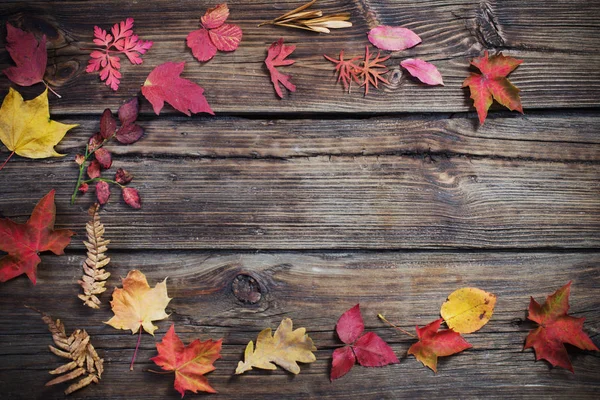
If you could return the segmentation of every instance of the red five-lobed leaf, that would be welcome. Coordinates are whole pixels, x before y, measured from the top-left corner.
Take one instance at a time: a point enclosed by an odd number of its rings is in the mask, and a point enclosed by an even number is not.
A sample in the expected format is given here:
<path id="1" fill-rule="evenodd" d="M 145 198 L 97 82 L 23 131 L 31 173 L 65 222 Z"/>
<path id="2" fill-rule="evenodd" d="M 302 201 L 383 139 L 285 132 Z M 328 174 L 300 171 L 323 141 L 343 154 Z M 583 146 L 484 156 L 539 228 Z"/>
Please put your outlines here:
<path id="1" fill-rule="evenodd" d="M 156 67 L 149 75 L 142 87 L 142 93 L 152 105 L 154 111 L 158 116 L 163 106 L 165 101 L 172 105 L 173 107 L 189 116 L 193 113 L 205 112 L 210 114 L 214 114 L 203 94 L 203 88 L 191 81 L 181 78 L 180 75 L 183 71 L 185 62 L 176 63 L 172 62 L 167 62 Z"/>
<path id="2" fill-rule="evenodd" d="M 487 116 L 488 110 L 494 99 L 499 103 L 511 110 L 516 110 L 523 114 L 523 110 L 519 94 L 520 90 L 505 77 L 520 65 L 523 61 L 514 58 L 505 56 L 501 53 L 488 57 L 488 51 L 486 50 L 483 57 L 478 57 L 472 60 L 471 64 L 480 70 L 481 74 L 472 73 L 467 77 L 463 83 L 463 87 L 469 87 L 474 104 L 478 114 L 480 123 L 483 124 Z"/>
<path id="3" fill-rule="evenodd" d="M 229 15 L 229 10 L 226 4 L 221 4 L 206 11 L 205 15 L 201 19 L 202 26 L 200 29 L 190 32 L 187 38 L 187 44 L 195 58 L 202 62 L 207 61 L 214 57 L 218 50 L 227 52 L 236 50 L 240 43 L 242 38 L 242 31 L 239 26 L 231 24 L 223 24 Z"/>
<path id="4" fill-rule="evenodd" d="M 213 363 L 222 356 L 220 354 L 222 343 L 222 339 L 215 341 L 211 339 L 203 342 L 197 339 L 195 340 L 186 347 L 175 332 L 174 325 L 172 325 L 161 342 L 157 344 L 158 355 L 150 359 L 164 370 L 169 371 L 174 371 L 175 375 L 174 387 L 183 397 L 186 390 L 196 393 L 200 391 L 212 393 L 217 393 L 210 385 L 207 379 L 204 375 L 215 369 Z"/>
<path id="5" fill-rule="evenodd" d="M 420 340 L 409 348 L 408 353 L 413 355 L 426 366 L 437 372 L 437 361 L 438 357 L 447 356 L 461 352 L 472 347 L 460 334 L 450 329 L 438 331 L 444 319 L 441 318 L 430 323 L 422 328 L 416 327 L 417 336 Z"/>
<path id="6" fill-rule="evenodd" d="M 280 98 L 283 98 L 282 90 L 279 85 L 280 82 L 285 87 L 292 92 L 296 91 L 296 86 L 290 81 L 291 77 L 290 75 L 286 75 L 279 72 L 276 67 L 292 65 L 296 60 L 286 59 L 297 47 L 293 45 L 287 46 L 283 43 L 284 39 L 280 38 L 277 42 L 272 43 L 268 50 L 268 54 L 265 63 L 270 74 L 272 83 L 277 94 Z"/>
<path id="7" fill-rule="evenodd" d="M 6 25 L 7 29 L 6 48 L 16 65 L 8 68 L 3 71 L 6 76 L 13 82 L 21 86 L 30 86 L 37 83 L 42 82 L 47 63 L 46 36 L 44 35 L 39 43 L 32 33 L 26 32 L 7 23 Z"/>
<path id="8" fill-rule="evenodd" d="M 544 359 L 554 366 L 559 366 L 574 372 L 564 342 L 585 350 L 591 350 L 600 351 L 582 329 L 585 318 L 578 318 L 568 315 L 570 290 L 571 282 L 567 284 L 548 297 L 543 305 L 536 302 L 532 297 L 530 301 L 528 319 L 538 323 L 539 327 L 529 332 L 524 348 L 534 348 L 537 360 Z"/>
<path id="9" fill-rule="evenodd" d="M 64 253 L 64 248 L 71 242 L 71 236 L 76 233 L 66 229 L 54 230 L 56 209 L 54 199 L 56 190 L 52 190 L 37 203 L 28 221 L 24 224 L 20 224 L 7 219 L 0 219 L 0 250 L 9 253 L 0 259 L 0 281 L 4 282 L 25 273 L 32 282 L 36 284 L 36 268 L 41 261 L 38 252 L 51 251 L 58 256 Z"/>
<path id="10" fill-rule="evenodd" d="M 368 367 L 377 367 L 399 362 L 391 347 L 375 333 L 369 332 L 361 336 L 364 330 L 364 324 L 360 310 L 359 303 L 341 315 L 336 325 L 336 331 L 339 337 L 347 346 L 336 349 L 333 353 L 333 359 L 332 368 L 330 376 L 331 381 L 340 378 L 350 371 L 357 360 L 360 365 Z"/>

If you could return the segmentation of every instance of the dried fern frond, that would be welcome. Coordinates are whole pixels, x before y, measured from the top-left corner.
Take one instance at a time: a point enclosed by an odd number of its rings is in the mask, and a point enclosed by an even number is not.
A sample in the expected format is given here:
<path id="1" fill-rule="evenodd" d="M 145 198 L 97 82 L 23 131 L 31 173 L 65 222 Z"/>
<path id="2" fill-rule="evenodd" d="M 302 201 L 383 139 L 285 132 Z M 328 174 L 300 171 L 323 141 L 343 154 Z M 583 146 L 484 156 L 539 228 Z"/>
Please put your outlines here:
<path id="1" fill-rule="evenodd" d="M 88 385 L 93 382 L 98 383 L 103 372 L 103 360 L 98 355 L 90 341 L 90 337 L 85 330 L 76 330 L 69 336 L 66 335 L 64 324 L 58 319 L 55 321 L 48 315 L 30 307 L 28 307 L 42 314 L 42 319 L 47 325 L 52 335 L 53 340 L 56 347 L 49 345 L 50 351 L 60 357 L 70 360 L 69 362 L 49 372 L 51 374 L 59 376 L 45 384 L 49 386 L 69 381 L 82 376 L 84 377 L 71 385 L 63 392 L 67 395 L 76 391 Z"/>
<path id="2" fill-rule="evenodd" d="M 103 239 L 104 231 L 104 225 L 100 222 L 100 218 L 98 212 L 100 206 L 96 203 L 90 207 L 88 213 L 91 218 L 86 225 L 87 241 L 83 242 L 87 249 L 87 257 L 83 265 L 83 269 L 85 274 L 78 282 L 83 289 L 84 293 L 77 296 L 88 306 L 95 309 L 99 309 L 100 300 L 96 296 L 106 291 L 105 282 L 111 274 L 103 269 L 111 260 L 105 256 L 107 246 L 111 241 Z"/>
<path id="3" fill-rule="evenodd" d="M 301 29 L 323 33 L 330 33 L 330 29 L 334 29 L 351 27 L 353 23 L 349 22 L 350 14 L 346 13 L 324 16 L 321 10 L 310 11 L 304 11 L 317 1 L 313 0 L 293 10 L 286 13 L 271 21 L 264 22 L 258 25 L 258 27 L 269 24 L 279 26 Z"/>

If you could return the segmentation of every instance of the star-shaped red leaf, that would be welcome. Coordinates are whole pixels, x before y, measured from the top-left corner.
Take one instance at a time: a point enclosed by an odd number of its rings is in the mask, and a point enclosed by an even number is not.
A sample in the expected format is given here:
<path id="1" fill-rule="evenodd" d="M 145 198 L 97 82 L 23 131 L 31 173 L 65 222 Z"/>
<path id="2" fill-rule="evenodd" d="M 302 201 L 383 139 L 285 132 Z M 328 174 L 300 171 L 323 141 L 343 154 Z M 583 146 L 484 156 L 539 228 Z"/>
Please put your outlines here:
<path id="1" fill-rule="evenodd" d="M 378 86 L 378 82 L 380 81 L 386 84 L 390 83 L 381 75 L 388 72 L 387 67 L 381 63 L 389 59 L 389 55 L 385 57 L 380 57 L 380 51 L 372 60 L 368 46 L 366 46 L 365 55 L 359 74 L 363 81 L 362 86 L 365 86 L 365 97 L 368 93 L 369 85 L 374 86 L 377 90 Z"/>
<path id="2" fill-rule="evenodd" d="M 275 67 L 292 65 L 296 60 L 286 59 L 297 47 L 293 45 L 287 46 L 283 43 L 284 39 L 280 38 L 277 42 L 272 43 L 268 50 L 268 54 L 265 63 L 270 74 L 272 83 L 277 94 L 280 98 L 283 98 L 282 90 L 279 85 L 280 82 L 285 87 L 292 92 L 296 91 L 296 86 L 291 81 L 291 76 L 283 74 Z"/>
<path id="3" fill-rule="evenodd" d="M 169 371 L 174 371 L 175 375 L 174 387 L 183 397 L 186 390 L 196 393 L 200 391 L 212 393 L 217 393 L 210 385 L 207 379 L 204 375 L 215 369 L 213 363 L 222 356 L 220 354 L 222 343 L 222 339 L 215 341 L 211 339 L 203 342 L 197 339 L 195 340 L 186 347 L 175 332 L 174 325 L 172 325 L 161 342 L 157 344 L 158 355 L 150 359 L 164 370 Z"/>
<path id="4" fill-rule="evenodd" d="M 460 334 L 450 329 L 438 331 L 443 321 L 441 318 L 430 323 L 422 328 L 416 327 L 417 336 L 420 340 L 409 348 L 408 353 L 413 355 L 426 366 L 437 372 L 437 361 L 438 357 L 443 357 L 458 353 L 472 347 Z"/>
<path id="5" fill-rule="evenodd" d="M 591 350 L 600 351 L 582 329 L 585 318 L 578 318 L 567 315 L 569 308 L 568 298 L 569 300 L 571 281 L 546 299 L 545 303 L 541 305 L 532 298 L 530 302 L 528 319 L 537 322 L 540 326 L 529 333 L 526 340 L 525 349 L 533 347 L 536 355 L 536 360 L 545 359 L 554 366 L 559 366 L 574 372 L 564 342 L 573 345 L 583 350 Z"/>
<path id="6" fill-rule="evenodd" d="M 0 281 L 4 282 L 25 273 L 32 282 L 36 283 L 37 266 L 41 261 L 38 252 L 51 251 L 58 256 L 64 253 L 64 248 L 71 242 L 71 236 L 76 233 L 66 229 L 54 230 L 56 208 L 54 202 L 55 190 L 51 190 L 48 194 L 41 199 L 35 207 L 28 221 L 24 224 L 20 224 L 8 219 L 0 219 L 0 250 L 9 253 L 0 259 Z"/>
<path id="7" fill-rule="evenodd" d="M 344 51 L 341 49 L 338 61 L 326 55 L 323 56 L 328 60 L 336 64 L 335 71 L 338 76 L 337 82 L 342 82 L 345 90 L 350 92 L 350 88 L 352 81 L 360 83 L 358 76 L 360 71 L 360 67 L 354 63 L 356 61 L 360 59 L 360 57 L 355 57 L 351 59 L 347 60 L 344 59 Z"/>
<path id="8" fill-rule="evenodd" d="M 520 90 L 505 77 L 520 65 L 523 61 L 514 58 L 505 56 L 501 53 L 488 57 L 488 51 L 485 51 L 484 56 L 473 59 L 471 64 L 480 70 L 481 74 L 472 73 L 467 77 L 463 83 L 463 87 L 469 87 L 474 104 L 479 117 L 480 123 L 483 124 L 487 116 L 488 110 L 494 99 L 499 103 L 511 110 L 515 110 L 523 113 L 523 110 L 519 94 Z"/>

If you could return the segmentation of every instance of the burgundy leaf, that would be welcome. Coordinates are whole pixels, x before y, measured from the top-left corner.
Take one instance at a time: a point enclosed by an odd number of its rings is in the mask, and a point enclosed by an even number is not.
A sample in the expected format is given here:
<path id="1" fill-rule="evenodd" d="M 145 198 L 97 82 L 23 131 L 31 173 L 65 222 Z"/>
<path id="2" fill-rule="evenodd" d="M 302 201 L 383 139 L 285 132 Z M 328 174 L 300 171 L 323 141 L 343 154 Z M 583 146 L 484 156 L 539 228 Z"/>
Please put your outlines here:
<path id="1" fill-rule="evenodd" d="M 100 165 L 103 169 L 107 169 L 111 167 L 112 163 L 112 159 L 111 154 L 109 151 L 104 148 L 99 148 L 101 149 L 97 149 L 94 153 L 96 159 L 99 163 Z"/>
<path id="2" fill-rule="evenodd" d="M 120 143 L 125 144 L 131 144 L 139 140 L 144 134 L 144 129 L 137 124 L 129 123 L 129 124 L 121 126 L 121 128 L 117 131 L 116 138 Z"/>
<path id="3" fill-rule="evenodd" d="M 120 184 L 124 185 L 132 181 L 133 177 L 134 176 L 127 171 L 122 168 L 119 168 L 116 173 L 115 176 L 115 181 L 119 183 Z"/>
<path id="4" fill-rule="evenodd" d="M 88 144 L 89 150 L 90 152 L 95 150 L 103 141 L 103 139 L 100 133 L 96 133 L 89 139 Z"/>
<path id="5" fill-rule="evenodd" d="M 107 139 L 111 137 L 115 133 L 116 129 L 116 121 L 114 118 L 110 109 L 105 109 L 101 118 L 100 127 L 100 134 L 103 139 Z"/>
<path id="6" fill-rule="evenodd" d="M 135 209 L 140 209 L 141 207 L 141 203 L 138 191 L 136 190 L 137 189 L 125 187 L 127 188 L 122 188 L 122 195 L 125 202 L 131 207 Z"/>
<path id="7" fill-rule="evenodd" d="M 110 195 L 110 188 L 108 183 L 103 181 L 101 181 L 96 184 L 96 196 L 98 200 L 98 202 L 102 205 L 106 204 L 108 202 Z"/>
<path id="8" fill-rule="evenodd" d="M 126 102 L 119 108 L 118 113 L 119 120 L 120 120 L 122 125 L 127 125 L 133 123 L 137 119 L 139 110 L 139 102 L 137 97 L 133 97 Z"/>
<path id="9" fill-rule="evenodd" d="M 92 179 L 100 177 L 101 173 L 101 169 L 100 164 L 97 160 L 94 160 L 89 163 L 87 170 L 87 173 L 90 179 Z"/>

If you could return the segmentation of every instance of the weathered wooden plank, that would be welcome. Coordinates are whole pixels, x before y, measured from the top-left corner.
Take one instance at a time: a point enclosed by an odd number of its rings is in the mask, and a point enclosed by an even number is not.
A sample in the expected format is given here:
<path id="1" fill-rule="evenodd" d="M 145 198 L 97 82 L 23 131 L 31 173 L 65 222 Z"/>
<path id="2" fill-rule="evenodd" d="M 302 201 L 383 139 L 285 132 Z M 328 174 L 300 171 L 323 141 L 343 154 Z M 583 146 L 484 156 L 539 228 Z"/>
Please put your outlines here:
<path id="1" fill-rule="evenodd" d="M 255 119 L 224 117 L 193 119 L 184 117 L 144 119 L 140 124 L 146 129 L 146 137 L 132 146 L 109 146 L 111 152 L 120 155 L 152 157 L 163 156 L 277 158 L 286 158 L 325 155 L 346 155 L 350 156 L 404 154 L 484 156 L 564 161 L 600 161 L 600 136 L 596 133 L 600 122 L 600 113 L 537 113 L 524 117 L 508 115 L 496 118 L 489 118 L 483 126 L 477 126 L 472 119 L 463 116 L 450 118 L 446 115 L 434 118 L 396 118 L 376 117 L 368 119 Z M 99 117 L 61 118 L 61 122 L 82 125 L 69 133 L 57 148 L 59 152 L 72 154 L 83 151 L 84 145 L 91 135 L 99 129 Z"/>
<path id="2" fill-rule="evenodd" d="M 102 296 L 103 306 L 98 312 L 86 309 L 76 297 L 83 255 L 72 253 L 64 257 L 44 256 L 35 288 L 24 276 L 0 285 L 0 371 L 0 389 L 6 398 L 63 398 L 61 387 L 43 388 L 49 376 L 46 372 L 62 362 L 46 350 L 51 339 L 38 315 L 21 307 L 26 304 L 39 308 L 63 320 L 68 329 L 85 328 L 106 361 L 106 370 L 101 383 L 74 394 L 71 398 L 175 398 L 179 396 L 172 388 L 173 376 L 157 376 L 143 371 L 154 366 L 148 359 L 155 355 L 155 344 L 173 322 L 185 342 L 198 338 L 224 338 L 223 358 L 216 363 L 217 370 L 208 377 L 220 394 L 214 398 L 255 398 L 398 398 L 433 396 L 442 391 L 449 398 L 472 397 L 500 398 L 515 397 L 594 397 L 600 389 L 597 373 L 600 363 L 598 354 L 569 349 L 576 374 L 560 369 L 550 369 L 546 362 L 536 362 L 532 350 L 521 351 L 527 332 L 536 326 L 525 319 L 530 295 L 540 300 L 572 279 L 571 314 L 586 318 L 585 329 L 597 345 L 600 328 L 600 253 L 546 253 L 348 252 L 271 252 L 267 253 L 175 252 L 112 252 L 110 291 L 131 268 L 140 268 L 152 284 L 167 277 L 168 294 L 174 298 L 167 309 L 171 314 L 168 320 L 156 322 L 159 327 L 155 338 L 144 335 L 135 371 L 129 373 L 129 363 L 136 340 L 135 336 L 102 324 L 111 316 L 108 293 Z M 434 374 L 405 353 L 413 339 L 399 335 L 376 319 L 380 312 L 407 329 L 427 323 L 438 317 L 440 305 L 451 291 L 464 286 L 480 287 L 496 294 L 498 299 L 493 318 L 480 332 L 466 336 L 475 348 L 440 361 L 438 375 Z M 282 371 L 253 371 L 237 378 L 231 376 L 247 342 L 266 326 L 274 327 L 286 316 L 293 318 L 296 326 L 305 326 L 318 347 L 316 363 L 302 366 L 301 375 L 293 376 Z M 357 367 L 346 377 L 331 384 L 328 379 L 332 350 L 341 344 L 334 335 L 335 322 L 341 313 L 360 301 L 367 328 L 387 340 L 401 359 L 400 365 L 373 369 Z M 242 303 L 232 290 L 233 281 L 240 275 L 254 277 L 262 297 L 256 304 Z"/>
<path id="3" fill-rule="evenodd" d="M 570 163 L 459 157 L 369 156 L 355 157 L 322 156 L 285 159 L 144 158 L 115 157 L 114 168 L 123 167 L 135 175 L 134 186 L 140 189 L 145 203 L 140 211 L 134 211 L 125 206 L 117 191 L 106 208 L 105 221 L 112 229 L 115 248 L 126 249 L 224 248 L 298 249 L 321 248 L 522 248 L 547 247 L 582 248 L 600 246 L 600 166 L 596 163 Z M 18 158 L 10 161 L 0 175 L 0 208 L 5 217 L 26 217 L 40 197 L 52 188 L 57 188 L 58 225 L 82 231 L 87 218 L 86 209 L 93 200 L 90 192 L 78 201 L 74 208 L 67 205 L 77 174 L 76 164 L 68 159 L 33 161 Z"/>
<path id="4" fill-rule="evenodd" d="M 567 6 L 578 11 L 568 18 L 563 18 L 565 7 L 555 2 L 542 13 L 533 2 L 488 3 L 465 2 L 449 5 L 444 2 L 355 2 L 342 5 L 338 2 L 324 1 L 321 7 L 330 12 L 350 10 L 356 23 L 352 28 L 325 35 L 273 27 L 255 27 L 260 20 L 269 19 L 299 2 L 266 3 L 245 0 L 231 3 L 232 21 L 241 24 L 245 34 L 241 47 L 233 54 L 220 54 L 204 66 L 194 60 L 185 44 L 187 34 L 198 27 L 198 17 L 208 5 L 190 1 L 170 2 L 153 1 L 125 3 L 113 1 L 8 3 L 3 5 L 1 19 L 15 22 L 47 34 L 55 49 L 50 51 L 50 81 L 64 95 L 63 99 L 52 99 L 54 113 L 96 113 L 135 94 L 153 67 L 166 61 L 188 61 L 184 76 L 205 87 L 208 101 L 217 112 L 237 113 L 248 112 L 247 104 L 253 104 L 252 112 L 296 113 L 301 112 L 381 113 L 402 112 L 454 112 L 472 110 L 468 93 L 459 87 L 468 73 L 468 60 L 486 49 L 509 49 L 510 54 L 524 59 L 525 63 L 511 75 L 512 81 L 521 88 L 525 109 L 567 107 L 596 107 L 600 105 L 600 71 L 596 67 L 600 62 L 596 41 L 598 13 L 597 2 L 578 1 Z M 382 91 L 364 98 L 359 89 L 347 96 L 335 81 L 330 63 L 322 58 L 322 54 L 337 54 L 341 48 L 348 54 L 363 54 L 368 29 L 380 23 L 400 24 L 414 29 L 423 39 L 423 44 L 405 52 L 393 54 L 389 64 L 391 71 L 388 75 L 391 84 Z M 115 22 L 130 16 L 135 18 L 139 36 L 156 42 L 141 66 L 124 65 L 122 87 L 116 94 L 100 83 L 97 76 L 85 73 L 88 51 L 80 49 L 90 47 L 94 23 L 108 29 Z M 283 102 L 275 96 L 263 65 L 267 45 L 281 36 L 299 46 L 293 56 L 298 62 L 289 69 L 299 90 Z M 398 62 L 406 57 L 421 57 L 434 62 L 444 75 L 445 87 L 425 87 L 402 74 Z M 0 55 L 0 67 L 4 68 L 10 61 L 4 50 Z M 557 35 L 556 20 L 569 35 Z M 4 75 L 0 80 L 0 86 L 6 88 L 9 83 Z M 521 24 L 528 19 L 535 23 L 531 29 Z M 152 113 L 148 103 L 144 102 L 143 112 Z M 175 112 L 168 106 L 164 113 Z"/>

